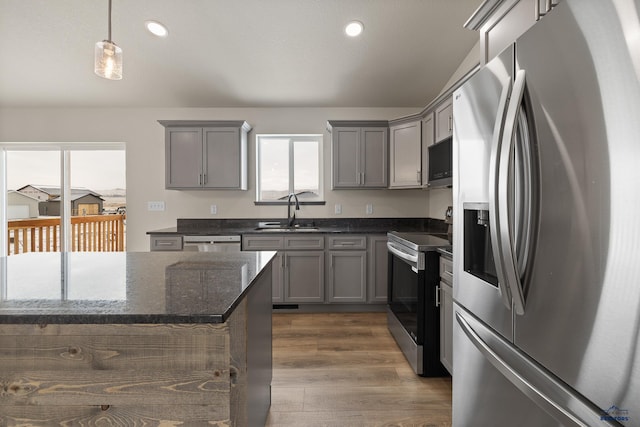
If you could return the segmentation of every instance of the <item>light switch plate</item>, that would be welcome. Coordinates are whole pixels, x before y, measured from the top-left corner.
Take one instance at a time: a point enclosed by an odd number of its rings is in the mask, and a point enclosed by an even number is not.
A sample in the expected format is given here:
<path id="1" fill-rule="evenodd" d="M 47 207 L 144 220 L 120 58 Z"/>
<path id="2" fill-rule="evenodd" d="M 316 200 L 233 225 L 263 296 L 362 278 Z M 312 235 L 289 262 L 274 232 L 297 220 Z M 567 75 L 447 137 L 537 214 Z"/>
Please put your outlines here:
<path id="1" fill-rule="evenodd" d="M 373 214 L 373 205 L 371 204 L 366 204 L 366 214 L 370 215 Z"/>
<path id="2" fill-rule="evenodd" d="M 210 206 L 210 214 L 215 215 L 217 214 L 217 205 L 213 204 L 211 205 Z"/>
<path id="3" fill-rule="evenodd" d="M 334 210 L 335 214 L 341 214 L 342 212 L 342 208 L 341 204 L 335 204 Z"/>
<path id="4" fill-rule="evenodd" d="M 148 211 L 165 211 L 165 202 L 163 201 L 149 201 L 148 204 Z"/>

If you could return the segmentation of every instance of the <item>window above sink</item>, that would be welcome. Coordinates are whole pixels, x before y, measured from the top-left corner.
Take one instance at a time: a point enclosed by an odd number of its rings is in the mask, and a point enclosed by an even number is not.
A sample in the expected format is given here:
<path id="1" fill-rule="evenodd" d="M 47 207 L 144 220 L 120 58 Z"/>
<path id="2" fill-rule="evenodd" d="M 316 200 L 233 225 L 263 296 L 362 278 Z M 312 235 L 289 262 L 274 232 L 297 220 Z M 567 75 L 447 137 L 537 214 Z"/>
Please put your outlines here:
<path id="1" fill-rule="evenodd" d="M 324 204 L 321 175 L 322 165 L 322 135 L 279 135 L 263 134 L 256 136 L 256 169 L 257 185 L 256 204 L 267 204 L 286 205 L 289 194 L 294 193 L 298 198 L 301 204 Z"/>

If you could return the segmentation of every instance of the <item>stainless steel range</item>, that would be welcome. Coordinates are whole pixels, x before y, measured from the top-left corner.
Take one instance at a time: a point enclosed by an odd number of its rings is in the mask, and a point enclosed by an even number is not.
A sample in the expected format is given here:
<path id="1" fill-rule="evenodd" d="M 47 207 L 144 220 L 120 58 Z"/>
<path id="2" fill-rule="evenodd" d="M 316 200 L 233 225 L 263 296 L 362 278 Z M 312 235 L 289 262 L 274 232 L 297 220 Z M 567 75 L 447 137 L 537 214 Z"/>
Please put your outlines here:
<path id="1" fill-rule="evenodd" d="M 437 287 L 439 282 L 439 256 L 437 249 L 443 247 L 450 247 L 449 240 L 422 232 L 393 232 L 388 233 L 389 266 L 388 295 L 388 327 L 415 372 L 422 376 L 443 376 L 449 374 L 441 363 L 439 347 L 440 339 L 439 303 Z"/>

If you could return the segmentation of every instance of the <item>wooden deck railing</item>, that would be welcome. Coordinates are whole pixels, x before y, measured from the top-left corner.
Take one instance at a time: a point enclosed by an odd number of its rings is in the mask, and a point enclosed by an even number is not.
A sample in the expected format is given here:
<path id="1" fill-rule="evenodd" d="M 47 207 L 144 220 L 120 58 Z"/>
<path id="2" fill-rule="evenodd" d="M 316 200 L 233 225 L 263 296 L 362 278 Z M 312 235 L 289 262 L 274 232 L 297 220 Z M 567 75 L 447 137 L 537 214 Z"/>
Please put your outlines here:
<path id="1" fill-rule="evenodd" d="M 125 251 L 125 215 L 91 215 L 89 216 L 71 216 L 71 251 L 91 251 L 104 252 Z M 60 250 L 60 217 L 53 218 L 18 220 L 8 221 L 8 255 L 32 252 L 55 252 Z"/>

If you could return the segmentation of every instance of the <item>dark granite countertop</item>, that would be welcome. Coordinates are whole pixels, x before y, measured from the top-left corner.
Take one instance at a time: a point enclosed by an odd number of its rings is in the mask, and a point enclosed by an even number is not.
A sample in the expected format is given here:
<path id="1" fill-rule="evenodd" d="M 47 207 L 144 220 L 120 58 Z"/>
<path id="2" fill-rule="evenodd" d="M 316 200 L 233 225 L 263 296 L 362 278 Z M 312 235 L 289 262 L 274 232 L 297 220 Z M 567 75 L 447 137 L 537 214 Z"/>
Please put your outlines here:
<path id="1" fill-rule="evenodd" d="M 444 221 L 427 218 L 301 218 L 296 220 L 302 227 L 293 232 L 298 233 L 342 233 L 365 234 L 385 234 L 390 231 L 420 231 L 438 234 L 447 233 L 447 226 Z M 277 233 L 272 230 L 257 230 L 258 222 L 269 221 L 275 221 L 285 225 L 286 219 L 177 219 L 177 226 L 156 230 L 148 231 L 147 234 L 164 235 L 217 235 L 270 234 Z M 314 230 L 305 229 L 304 226 L 314 226 Z"/>
<path id="2" fill-rule="evenodd" d="M 237 253 L 181 252 L 108 253 L 104 252 L 75 253 L 31 253 L 0 258 L 0 324 L 60 324 L 197 323 L 220 323 L 225 321 L 269 262 L 273 259 L 275 252 L 241 252 Z"/>

